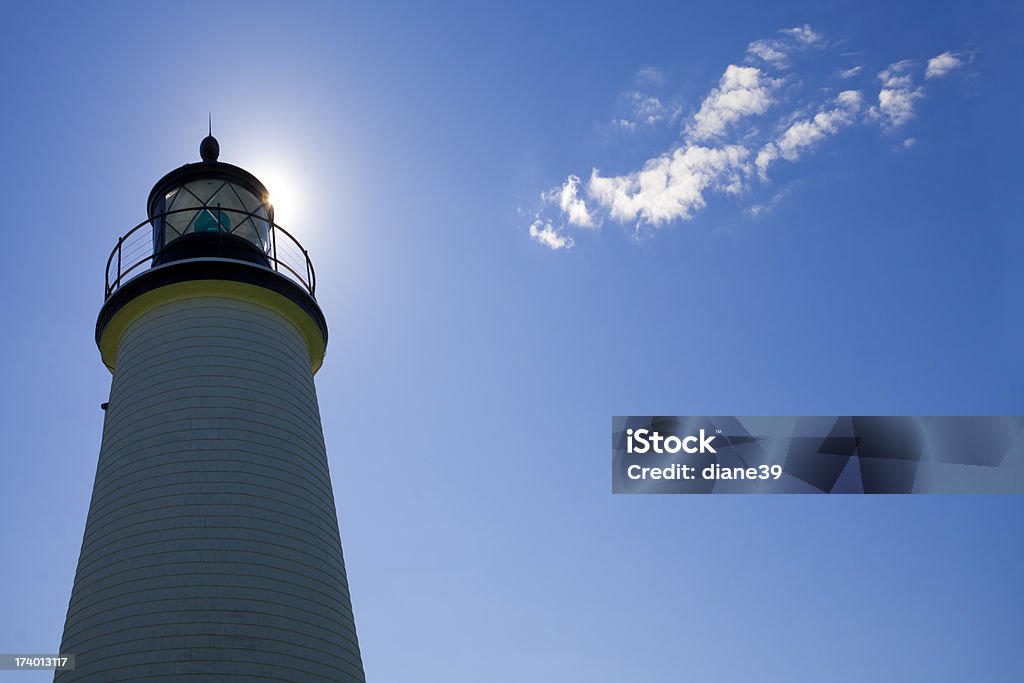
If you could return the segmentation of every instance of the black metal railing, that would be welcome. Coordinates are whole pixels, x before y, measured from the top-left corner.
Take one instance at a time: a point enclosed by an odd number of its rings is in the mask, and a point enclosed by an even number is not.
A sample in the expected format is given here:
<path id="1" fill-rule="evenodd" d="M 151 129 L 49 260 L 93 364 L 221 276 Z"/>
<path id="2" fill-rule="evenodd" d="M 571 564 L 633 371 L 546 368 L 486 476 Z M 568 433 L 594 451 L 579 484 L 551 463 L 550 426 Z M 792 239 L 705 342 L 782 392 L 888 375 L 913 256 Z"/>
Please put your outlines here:
<path id="1" fill-rule="evenodd" d="M 232 213 L 251 218 L 254 224 L 264 224 L 268 227 L 267 246 L 261 253 L 266 259 L 267 267 L 295 281 L 315 298 L 316 278 L 314 269 L 308 253 L 294 237 L 283 228 L 264 216 L 242 210 L 222 207 L 191 207 L 178 209 L 155 215 L 137 225 L 119 239 L 108 260 L 105 272 L 105 299 L 109 297 L 128 281 L 144 272 L 146 264 L 151 264 L 163 252 L 154 249 L 153 230 L 142 230 L 171 215 L 186 212 L 198 213 L 206 210 Z M 218 231 L 231 235 L 231 230 L 223 229 Z"/>

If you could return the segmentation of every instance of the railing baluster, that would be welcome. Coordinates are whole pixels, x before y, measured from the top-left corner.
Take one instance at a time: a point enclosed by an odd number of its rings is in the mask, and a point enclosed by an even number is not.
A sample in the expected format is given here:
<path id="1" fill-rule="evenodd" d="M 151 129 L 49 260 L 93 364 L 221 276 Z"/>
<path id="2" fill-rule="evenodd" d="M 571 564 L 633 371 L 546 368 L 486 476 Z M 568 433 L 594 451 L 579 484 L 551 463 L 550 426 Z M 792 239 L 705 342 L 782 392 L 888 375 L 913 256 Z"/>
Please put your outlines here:
<path id="1" fill-rule="evenodd" d="M 121 263 L 122 251 L 122 247 L 124 239 L 123 236 L 119 238 L 117 246 L 117 271 L 116 286 L 119 287 L 120 285 L 122 262 Z"/>
<path id="2" fill-rule="evenodd" d="M 302 251 L 305 258 L 306 272 L 306 285 L 308 290 L 311 279 L 310 276 L 310 260 L 308 256 L 308 252 L 302 247 Z"/>

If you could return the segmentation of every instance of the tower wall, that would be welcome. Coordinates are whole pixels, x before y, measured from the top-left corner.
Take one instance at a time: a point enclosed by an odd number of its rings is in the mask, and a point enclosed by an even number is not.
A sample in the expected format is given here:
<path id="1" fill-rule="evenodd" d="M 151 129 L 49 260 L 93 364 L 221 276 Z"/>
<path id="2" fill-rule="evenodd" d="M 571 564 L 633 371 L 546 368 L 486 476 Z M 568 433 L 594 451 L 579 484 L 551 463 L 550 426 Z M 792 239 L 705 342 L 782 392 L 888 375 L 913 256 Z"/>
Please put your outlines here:
<path id="1" fill-rule="evenodd" d="M 164 302 L 134 313 L 119 335 L 97 473 L 60 651 L 77 654 L 76 671 L 58 672 L 55 681 L 179 680 L 200 681 L 364 681 L 356 637 L 307 340 L 292 319 L 269 306 L 221 293 L 214 281 L 201 286 L 202 292 Z"/>

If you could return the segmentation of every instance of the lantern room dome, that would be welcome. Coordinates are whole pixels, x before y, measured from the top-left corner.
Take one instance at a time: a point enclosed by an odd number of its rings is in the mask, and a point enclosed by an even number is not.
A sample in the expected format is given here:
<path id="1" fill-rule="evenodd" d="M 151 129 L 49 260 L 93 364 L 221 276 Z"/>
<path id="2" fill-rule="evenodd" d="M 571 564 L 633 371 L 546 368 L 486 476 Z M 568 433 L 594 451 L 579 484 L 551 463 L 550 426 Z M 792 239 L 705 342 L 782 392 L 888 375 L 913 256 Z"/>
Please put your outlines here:
<path id="1" fill-rule="evenodd" d="M 203 161 L 185 165 L 168 173 L 155 184 L 150 194 L 147 207 L 153 230 L 153 265 L 196 256 L 226 256 L 252 261 L 265 261 L 270 248 L 270 229 L 274 218 L 266 187 L 253 175 L 240 167 L 218 161 L 219 144 L 211 134 L 201 142 L 200 151 Z M 231 253 L 223 253 L 226 246 Z"/>

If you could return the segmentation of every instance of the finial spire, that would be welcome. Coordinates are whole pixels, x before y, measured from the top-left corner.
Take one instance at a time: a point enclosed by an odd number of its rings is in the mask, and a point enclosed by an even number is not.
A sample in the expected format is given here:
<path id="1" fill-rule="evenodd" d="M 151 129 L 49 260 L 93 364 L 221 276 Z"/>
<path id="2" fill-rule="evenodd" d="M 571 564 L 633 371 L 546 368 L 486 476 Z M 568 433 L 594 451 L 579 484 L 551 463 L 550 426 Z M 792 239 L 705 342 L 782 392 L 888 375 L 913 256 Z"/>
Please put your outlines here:
<path id="1" fill-rule="evenodd" d="M 212 136 L 212 113 L 211 111 L 208 115 L 209 132 L 208 134 L 211 138 Z"/>

